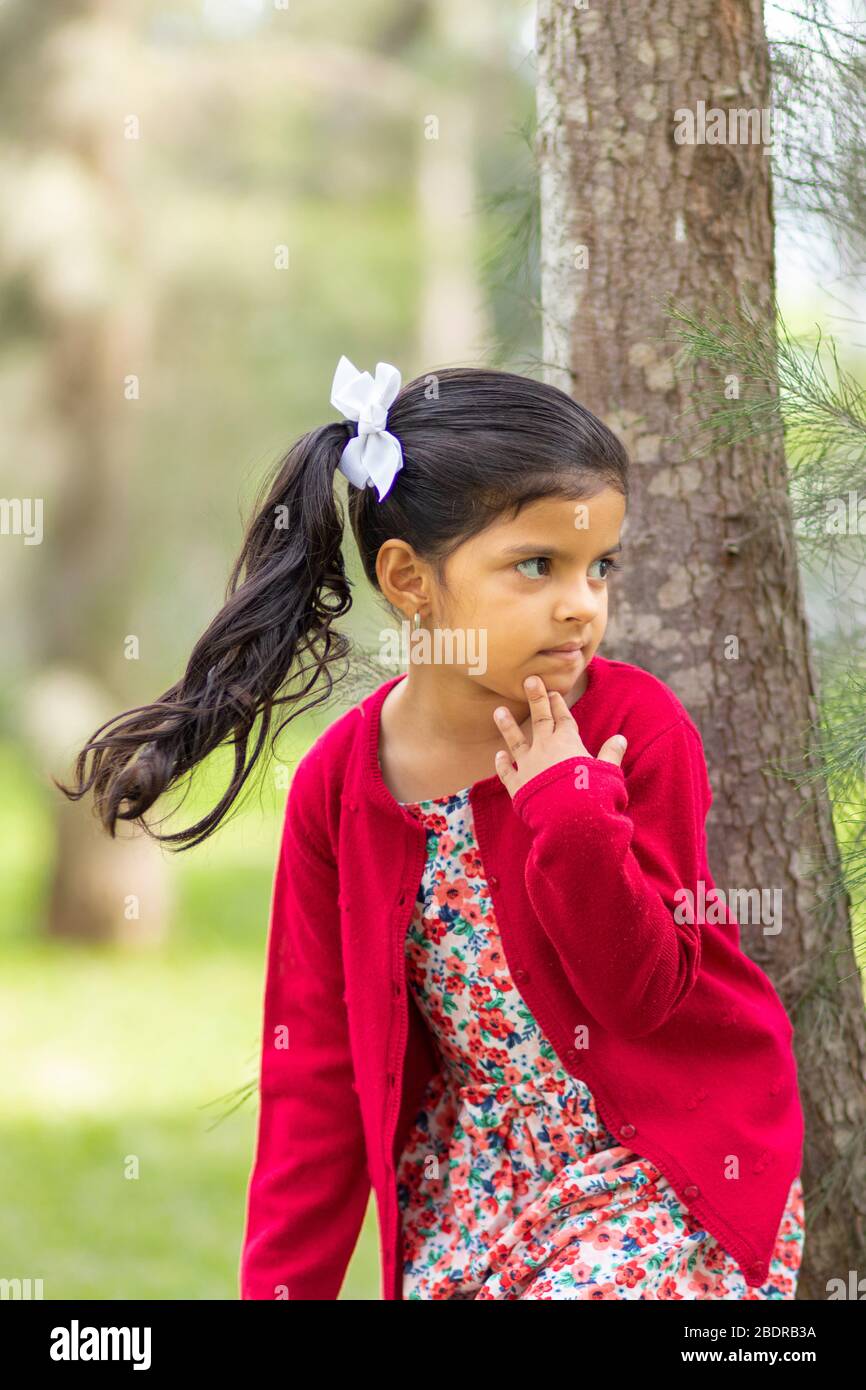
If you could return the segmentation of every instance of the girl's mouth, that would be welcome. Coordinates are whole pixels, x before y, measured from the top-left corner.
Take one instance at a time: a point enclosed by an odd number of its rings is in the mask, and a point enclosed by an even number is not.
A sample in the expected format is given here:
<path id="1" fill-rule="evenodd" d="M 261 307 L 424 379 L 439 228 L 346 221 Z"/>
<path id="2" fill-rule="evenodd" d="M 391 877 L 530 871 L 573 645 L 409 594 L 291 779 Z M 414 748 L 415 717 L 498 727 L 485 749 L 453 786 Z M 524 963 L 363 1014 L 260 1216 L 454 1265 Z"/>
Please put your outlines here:
<path id="1" fill-rule="evenodd" d="M 542 649 L 539 654 L 563 661 L 570 662 L 576 661 L 582 657 L 583 649 L 585 644 L 568 643 L 556 648 L 548 649 Z"/>

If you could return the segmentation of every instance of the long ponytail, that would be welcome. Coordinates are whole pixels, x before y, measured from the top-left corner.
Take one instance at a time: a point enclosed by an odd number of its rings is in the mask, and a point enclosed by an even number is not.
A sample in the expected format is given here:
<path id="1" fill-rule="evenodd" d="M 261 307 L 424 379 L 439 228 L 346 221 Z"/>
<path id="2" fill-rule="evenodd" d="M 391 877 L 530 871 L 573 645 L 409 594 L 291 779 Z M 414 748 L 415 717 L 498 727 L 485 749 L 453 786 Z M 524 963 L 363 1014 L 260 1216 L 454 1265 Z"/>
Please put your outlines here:
<path id="1" fill-rule="evenodd" d="M 334 491 L 334 474 L 353 424 L 336 422 L 311 431 L 298 440 L 280 462 L 263 502 L 259 500 L 228 582 L 225 603 L 196 643 L 182 678 L 153 703 L 131 709 L 100 726 L 76 758 L 74 787 L 52 780 L 73 801 L 93 789 L 97 815 L 113 838 L 118 820 L 135 820 L 152 838 L 181 849 L 198 845 L 216 829 L 252 773 L 270 733 L 275 708 L 289 703 L 292 710 L 274 731 L 273 738 L 294 718 L 330 698 L 334 683 L 328 666 L 347 655 L 350 640 L 331 625 L 351 608 L 352 597 L 342 555 L 343 515 Z M 157 834 L 142 818 L 159 797 L 230 737 L 234 747 L 234 775 L 218 803 L 194 825 L 171 834 Z M 292 694 L 278 695 L 290 675 L 302 686 Z M 262 721 L 249 758 L 250 741 L 259 714 Z M 318 686 L 318 694 L 302 702 Z"/>

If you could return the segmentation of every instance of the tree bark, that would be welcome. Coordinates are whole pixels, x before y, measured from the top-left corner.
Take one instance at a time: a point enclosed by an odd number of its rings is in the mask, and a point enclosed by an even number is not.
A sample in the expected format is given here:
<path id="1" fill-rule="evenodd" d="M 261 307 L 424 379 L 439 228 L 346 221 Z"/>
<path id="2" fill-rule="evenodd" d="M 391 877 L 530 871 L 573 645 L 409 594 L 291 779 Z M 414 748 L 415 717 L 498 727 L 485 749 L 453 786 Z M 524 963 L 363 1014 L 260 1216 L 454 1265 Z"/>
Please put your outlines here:
<path id="1" fill-rule="evenodd" d="M 816 675 L 810 655 L 781 435 L 686 459 L 676 439 L 682 411 L 706 418 L 703 394 L 715 383 L 703 368 L 687 380 L 679 377 L 664 300 L 668 292 L 697 312 L 730 313 L 730 306 L 747 301 L 755 315 L 770 314 L 775 293 L 771 164 L 762 142 L 676 143 L 677 110 L 770 108 L 769 60 L 760 4 L 628 7 L 623 1 L 581 10 L 564 0 L 539 0 L 537 36 L 542 295 L 545 374 L 617 430 L 632 457 L 632 493 L 624 532 L 624 568 L 613 591 L 608 653 L 648 669 L 672 686 L 703 735 L 714 798 L 708 829 L 710 861 L 719 888 L 782 889 L 782 930 L 765 934 L 761 923 L 741 923 L 741 946 L 770 976 L 792 1018 L 806 1128 L 804 1166 L 806 1241 L 798 1298 L 827 1298 L 827 1280 L 865 1269 L 866 1034 L 861 981 L 853 952 L 847 897 L 820 904 L 820 893 L 839 872 L 838 856 L 825 783 L 818 777 L 796 789 L 773 769 L 801 770 L 813 755 L 809 727 L 818 717 Z"/>

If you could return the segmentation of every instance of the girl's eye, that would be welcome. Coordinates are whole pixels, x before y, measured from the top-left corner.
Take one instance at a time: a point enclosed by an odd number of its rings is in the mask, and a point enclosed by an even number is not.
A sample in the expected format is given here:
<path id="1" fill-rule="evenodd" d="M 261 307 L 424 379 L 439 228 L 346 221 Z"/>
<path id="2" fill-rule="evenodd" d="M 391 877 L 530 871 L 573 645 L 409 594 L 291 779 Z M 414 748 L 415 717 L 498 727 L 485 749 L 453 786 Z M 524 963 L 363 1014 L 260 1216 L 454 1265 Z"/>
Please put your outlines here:
<path id="1" fill-rule="evenodd" d="M 538 563 L 543 564 L 549 564 L 550 562 L 547 557 L 536 556 L 517 563 L 515 567 L 519 572 L 522 565 L 530 565 Z M 540 577 L 536 575 L 527 575 L 527 577 L 533 578 Z"/>
<path id="2" fill-rule="evenodd" d="M 592 563 L 602 565 L 607 567 L 603 574 L 598 576 L 600 579 L 605 580 L 611 570 L 615 570 L 620 568 L 620 565 L 612 559 L 608 558 L 603 558 Z"/>
<path id="3" fill-rule="evenodd" d="M 593 565 L 599 565 L 606 566 L 604 572 L 596 576 L 602 581 L 606 579 L 611 570 L 619 569 L 620 565 L 612 559 L 606 557 L 593 562 Z M 515 567 L 518 571 L 521 571 L 521 566 L 538 564 L 549 565 L 551 562 L 548 557 L 537 556 L 517 563 Z M 527 575 L 526 577 L 533 578 L 542 577 L 537 575 Z"/>

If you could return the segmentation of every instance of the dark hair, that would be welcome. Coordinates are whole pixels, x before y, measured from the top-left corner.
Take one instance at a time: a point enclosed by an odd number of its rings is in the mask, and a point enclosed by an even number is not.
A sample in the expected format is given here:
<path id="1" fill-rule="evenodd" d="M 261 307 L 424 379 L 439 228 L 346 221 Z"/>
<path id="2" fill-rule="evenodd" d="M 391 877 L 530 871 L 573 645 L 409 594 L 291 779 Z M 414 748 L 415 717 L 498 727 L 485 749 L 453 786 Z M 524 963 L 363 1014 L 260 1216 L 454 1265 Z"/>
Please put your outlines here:
<path id="1" fill-rule="evenodd" d="M 270 484 L 266 481 L 228 582 L 225 604 L 195 644 L 183 677 L 153 703 L 131 709 L 102 725 L 77 756 L 75 788 L 54 784 L 72 800 L 92 789 L 102 826 L 114 837 L 117 820 L 138 820 L 148 834 L 164 843 L 190 849 L 215 831 L 251 774 L 269 734 L 275 706 L 291 705 L 291 712 L 274 731 L 272 742 L 291 719 L 330 698 L 334 685 L 330 664 L 347 657 L 351 640 L 332 625 L 351 608 L 352 598 L 343 560 L 343 511 L 335 494 L 334 477 L 344 446 L 358 427 L 343 420 L 303 434 L 280 461 Z M 400 440 L 404 464 L 381 503 L 375 488 L 349 486 L 349 516 L 365 573 L 377 591 L 376 558 L 387 538 L 405 539 L 442 579 L 447 558 L 497 517 L 516 516 L 527 503 L 550 496 L 590 498 L 609 485 L 628 499 L 628 458 L 622 443 L 599 419 L 558 388 L 516 373 L 484 368 L 449 368 L 408 381 L 390 405 L 386 428 Z M 156 834 L 142 818 L 159 796 L 230 738 L 234 748 L 234 776 L 217 805 L 195 825 L 170 835 Z M 248 747 L 259 713 L 263 717 L 249 760 Z M 300 682 L 300 689 L 277 695 L 290 680 Z"/>

